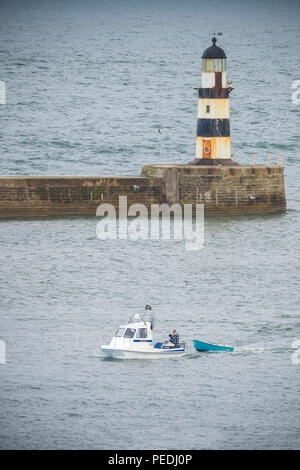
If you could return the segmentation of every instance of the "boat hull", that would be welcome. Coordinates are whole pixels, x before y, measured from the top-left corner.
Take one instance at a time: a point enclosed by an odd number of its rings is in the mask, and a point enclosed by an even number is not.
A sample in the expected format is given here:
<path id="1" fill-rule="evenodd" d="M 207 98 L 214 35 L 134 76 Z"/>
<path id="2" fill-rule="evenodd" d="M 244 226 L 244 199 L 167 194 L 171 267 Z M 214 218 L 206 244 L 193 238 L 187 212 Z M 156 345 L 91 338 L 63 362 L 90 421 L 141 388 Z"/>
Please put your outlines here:
<path id="1" fill-rule="evenodd" d="M 194 346 L 197 351 L 228 351 L 232 352 L 234 349 L 234 347 L 225 345 L 219 345 L 208 343 L 202 342 L 197 340 L 193 340 Z"/>
<path id="2" fill-rule="evenodd" d="M 119 359 L 151 359 L 174 358 L 183 356 L 185 350 L 181 348 L 175 349 L 166 349 L 148 348 L 144 350 L 140 349 L 141 350 L 127 349 L 121 349 L 113 348 L 109 346 L 102 346 L 101 349 L 104 354 L 108 357 Z"/>

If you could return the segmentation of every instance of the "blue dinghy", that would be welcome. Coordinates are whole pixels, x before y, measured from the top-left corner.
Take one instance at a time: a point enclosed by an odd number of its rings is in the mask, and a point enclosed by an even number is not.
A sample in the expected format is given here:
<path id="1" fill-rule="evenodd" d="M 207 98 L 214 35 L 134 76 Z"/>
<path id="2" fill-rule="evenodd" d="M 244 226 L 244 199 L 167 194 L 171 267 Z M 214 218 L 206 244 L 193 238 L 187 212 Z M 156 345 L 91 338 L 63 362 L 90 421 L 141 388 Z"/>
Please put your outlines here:
<path id="1" fill-rule="evenodd" d="M 197 351 L 231 351 L 231 353 L 234 349 L 234 347 L 225 345 L 217 345 L 209 343 L 202 342 L 197 340 L 193 340 L 194 346 Z"/>

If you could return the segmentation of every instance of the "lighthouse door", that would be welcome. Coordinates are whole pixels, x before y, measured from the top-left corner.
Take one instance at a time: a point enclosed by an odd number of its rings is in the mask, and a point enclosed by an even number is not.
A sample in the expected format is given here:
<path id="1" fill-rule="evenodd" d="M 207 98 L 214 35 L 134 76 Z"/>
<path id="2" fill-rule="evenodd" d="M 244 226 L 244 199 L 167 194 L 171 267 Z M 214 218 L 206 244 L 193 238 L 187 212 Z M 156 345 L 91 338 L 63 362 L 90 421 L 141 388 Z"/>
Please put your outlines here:
<path id="1" fill-rule="evenodd" d="M 215 88 L 222 88 L 222 72 L 216 72 L 215 75 Z"/>
<path id="2" fill-rule="evenodd" d="M 203 158 L 210 159 L 211 159 L 211 141 L 209 140 L 203 140 Z"/>

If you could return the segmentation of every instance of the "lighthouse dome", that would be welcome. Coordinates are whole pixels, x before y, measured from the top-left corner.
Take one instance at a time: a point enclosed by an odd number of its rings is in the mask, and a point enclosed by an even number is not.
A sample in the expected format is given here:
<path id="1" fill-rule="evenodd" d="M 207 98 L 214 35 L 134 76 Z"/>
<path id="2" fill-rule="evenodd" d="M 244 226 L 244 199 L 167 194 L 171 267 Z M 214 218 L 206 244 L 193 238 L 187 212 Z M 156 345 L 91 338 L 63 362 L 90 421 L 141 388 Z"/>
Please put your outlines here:
<path id="1" fill-rule="evenodd" d="M 224 50 L 216 45 L 216 41 L 217 41 L 216 37 L 213 37 L 212 39 L 213 45 L 206 49 L 203 54 L 202 57 L 204 59 L 225 59 L 226 57 Z"/>

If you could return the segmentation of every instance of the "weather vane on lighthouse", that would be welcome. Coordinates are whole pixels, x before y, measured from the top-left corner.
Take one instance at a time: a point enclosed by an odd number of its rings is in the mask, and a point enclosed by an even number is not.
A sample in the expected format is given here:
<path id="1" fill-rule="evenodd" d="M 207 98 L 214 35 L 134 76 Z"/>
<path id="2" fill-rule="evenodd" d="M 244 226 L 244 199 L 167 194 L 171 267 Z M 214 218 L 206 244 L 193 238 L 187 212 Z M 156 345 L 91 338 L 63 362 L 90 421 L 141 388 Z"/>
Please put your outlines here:
<path id="1" fill-rule="evenodd" d="M 223 49 L 216 45 L 217 40 L 215 32 L 212 41 L 212 45 L 205 50 L 202 56 L 202 88 L 195 88 L 198 92 L 198 111 L 197 122 L 196 155 L 193 164 L 206 165 L 226 164 L 237 165 L 237 163 L 231 160 L 230 123 L 229 95 L 232 90 L 232 82 L 226 80 L 226 55 Z M 219 36 L 223 33 L 217 33 Z"/>

